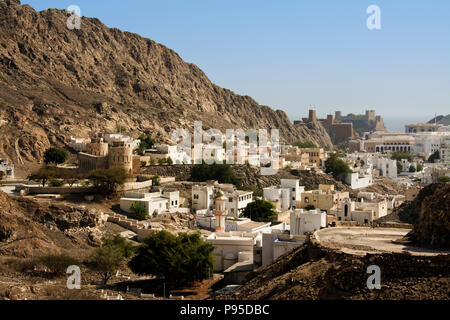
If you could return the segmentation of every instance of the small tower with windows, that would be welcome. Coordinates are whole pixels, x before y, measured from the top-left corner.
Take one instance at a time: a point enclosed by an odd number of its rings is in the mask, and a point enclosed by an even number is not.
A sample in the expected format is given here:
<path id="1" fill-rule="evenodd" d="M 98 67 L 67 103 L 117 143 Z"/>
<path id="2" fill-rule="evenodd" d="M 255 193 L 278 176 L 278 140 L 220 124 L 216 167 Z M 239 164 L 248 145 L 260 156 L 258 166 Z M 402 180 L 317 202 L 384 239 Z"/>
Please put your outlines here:
<path id="1" fill-rule="evenodd" d="M 216 219 L 215 224 L 215 231 L 218 232 L 225 232 L 226 216 L 227 216 L 226 203 L 227 198 L 223 195 L 224 194 L 220 192 L 216 195 L 215 200 L 213 213 Z"/>

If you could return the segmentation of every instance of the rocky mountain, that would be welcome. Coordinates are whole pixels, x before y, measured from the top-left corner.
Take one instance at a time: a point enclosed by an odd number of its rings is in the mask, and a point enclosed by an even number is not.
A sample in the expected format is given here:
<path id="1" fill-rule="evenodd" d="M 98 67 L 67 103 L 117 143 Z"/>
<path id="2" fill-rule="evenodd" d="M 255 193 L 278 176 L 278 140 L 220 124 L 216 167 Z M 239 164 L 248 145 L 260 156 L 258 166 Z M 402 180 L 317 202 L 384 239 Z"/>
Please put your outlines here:
<path id="1" fill-rule="evenodd" d="M 177 53 L 158 43 L 135 34 L 107 27 L 96 18 L 82 18 L 81 29 L 70 30 L 67 26 L 68 13 L 64 10 L 49 9 L 38 13 L 28 5 L 21 5 L 19 0 L 0 0 L 0 135 L 0 156 L 6 156 L 17 164 L 35 163 L 41 159 L 44 149 L 51 145 L 66 146 L 70 137 L 87 137 L 97 128 L 110 132 L 117 132 L 118 127 L 135 136 L 142 132 L 149 133 L 161 141 L 167 141 L 173 129 L 182 128 L 193 131 L 193 121 L 202 121 L 204 129 L 217 128 L 221 130 L 237 128 L 276 128 L 280 130 L 280 138 L 283 142 L 310 141 L 325 146 L 332 145 L 329 136 L 320 124 L 309 127 L 294 126 L 284 112 L 260 105 L 249 96 L 242 96 L 213 84 L 203 72 L 193 64 L 184 62 Z"/>
<path id="2" fill-rule="evenodd" d="M 437 116 L 429 121 L 428 123 L 430 124 L 434 124 L 436 122 L 438 124 L 442 124 L 447 126 L 450 125 L 450 114 L 446 115 L 447 116 L 441 115 Z"/>

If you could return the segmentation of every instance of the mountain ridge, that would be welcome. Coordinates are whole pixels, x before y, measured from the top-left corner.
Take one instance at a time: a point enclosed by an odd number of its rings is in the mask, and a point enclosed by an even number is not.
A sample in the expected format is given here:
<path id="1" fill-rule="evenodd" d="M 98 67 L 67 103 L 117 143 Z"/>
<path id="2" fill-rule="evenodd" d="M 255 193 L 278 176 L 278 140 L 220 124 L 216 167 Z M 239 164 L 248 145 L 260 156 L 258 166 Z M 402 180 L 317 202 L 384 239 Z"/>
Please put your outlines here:
<path id="1" fill-rule="evenodd" d="M 332 146 L 330 138 L 320 123 L 313 123 L 308 126 L 294 126 L 284 111 L 260 105 L 249 96 L 242 96 L 213 84 L 200 68 L 193 64 L 184 62 L 176 52 L 152 40 L 144 38 L 136 34 L 106 27 L 99 19 L 82 17 L 81 29 L 68 30 L 66 24 L 69 13 L 64 10 L 50 9 L 38 12 L 28 5 L 21 5 L 19 0 L 2 0 L 0 6 L 0 134 L 4 137 L 0 143 L 0 156 L 5 156 L 15 163 L 35 163 L 41 161 L 43 152 L 50 145 L 67 146 L 70 137 L 88 137 L 97 128 L 109 132 L 116 132 L 118 126 L 136 137 L 140 133 L 149 133 L 163 142 L 168 142 L 172 130 L 180 127 L 193 132 L 193 121 L 202 121 L 204 129 L 216 128 L 222 131 L 226 129 L 251 128 L 279 129 L 281 142 L 310 141 L 323 146 Z"/>

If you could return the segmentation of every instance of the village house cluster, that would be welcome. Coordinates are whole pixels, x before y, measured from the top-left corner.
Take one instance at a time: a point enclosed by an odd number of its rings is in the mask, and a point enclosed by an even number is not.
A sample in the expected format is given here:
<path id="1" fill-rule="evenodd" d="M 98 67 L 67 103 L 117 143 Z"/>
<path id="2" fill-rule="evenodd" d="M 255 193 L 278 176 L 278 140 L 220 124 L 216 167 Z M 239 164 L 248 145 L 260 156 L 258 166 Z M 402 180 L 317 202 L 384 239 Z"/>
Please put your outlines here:
<path id="1" fill-rule="evenodd" d="M 368 132 L 360 138 L 349 141 L 350 152 L 339 151 L 339 158 L 348 165 L 352 172 L 345 174 L 341 179 L 358 194 L 337 190 L 335 185 L 323 184 L 307 189 L 299 179 L 280 179 L 280 184 L 262 188 L 261 196 L 255 196 L 253 191 L 241 190 L 233 184 L 210 181 L 191 183 L 189 193 L 190 197 L 175 188 L 167 189 L 163 183 L 175 181 L 174 177 L 160 177 L 162 186 L 156 187 L 148 176 L 142 183 L 137 180 L 143 166 L 193 164 L 194 150 L 187 151 L 177 145 L 155 144 L 151 149 L 139 150 L 141 141 L 122 134 L 106 134 L 96 133 L 89 139 L 71 137 L 69 146 L 77 152 L 79 172 L 116 167 L 121 167 L 138 181 L 129 181 L 122 187 L 123 195 L 119 201 L 119 210 L 106 219 L 129 230 L 129 237 L 135 237 L 139 242 L 149 234 L 165 227 L 152 221 L 163 215 L 163 220 L 180 213 L 193 215 L 193 225 L 183 231 L 201 230 L 206 241 L 214 244 L 215 271 L 224 273 L 226 283 L 241 283 L 245 276 L 256 267 L 273 263 L 278 257 L 303 244 L 311 232 L 338 225 L 372 225 L 404 202 L 413 198 L 417 189 L 411 188 L 403 195 L 358 191 L 378 181 L 390 181 L 403 183 L 410 188 L 418 180 L 421 184 L 435 182 L 444 175 L 450 176 L 449 164 L 450 156 L 450 131 L 448 127 L 437 125 L 409 125 L 404 133 L 396 133 L 381 131 Z M 320 147 L 303 148 L 291 145 L 280 145 L 278 157 L 270 161 L 277 161 L 279 168 L 313 171 L 323 173 L 331 153 Z M 317 119 L 314 111 L 302 122 L 319 121 L 342 138 L 355 138 L 353 125 L 382 127 L 382 120 L 369 110 L 365 115 L 343 117 L 339 112 L 335 117 L 329 116 L 325 119 Z M 225 145 L 213 147 L 204 143 L 201 147 L 202 153 L 224 164 L 230 156 L 234 162 L 257 166 L 261 164 L 260 145 L 248 143 L 227 153 Z M 273 204 L 277 217 L 276 223 L 254 221 L 252 215 L 243 217 L 244 210 L 255 200 L 265 200 Z M 5 159 L 0 159 L 0 169 L 8 180 L 14 178 L 14 167 Z M 412 155 L 407 159 L 395 160 L 391 156 L 395 151 Z M 136 206 L 145 213 L 146 218 L 142 221 L 134 217 Z M 440 152 L 440 158 L 434 163 L 426 163 L 425 158 Z M 270 143 L 263 150 L 270 152 L 275 146 Z"/>

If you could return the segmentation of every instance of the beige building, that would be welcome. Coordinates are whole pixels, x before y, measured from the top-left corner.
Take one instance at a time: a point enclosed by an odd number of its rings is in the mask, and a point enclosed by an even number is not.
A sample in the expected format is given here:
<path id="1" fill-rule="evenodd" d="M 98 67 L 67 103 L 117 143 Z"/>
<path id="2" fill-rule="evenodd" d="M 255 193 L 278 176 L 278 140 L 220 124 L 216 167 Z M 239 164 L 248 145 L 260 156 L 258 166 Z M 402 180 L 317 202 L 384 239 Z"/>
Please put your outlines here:
<path id="1" fill-rule="evenodd" d="M 111 168 L 116 167 L 121 167 L 125 169 L 128 174 L 139 174 L 140 170 L 140 157 L 137 155 L 133 155 L 133 149 L 131 143 L 124 141 L 113 141 L 112 144 L 105 143 L 101 135 L 97 135 L 91 139 L 91 142 L 86 144 L 86 152 L 78 152 L 79 171 L 86 172 L 94 170 Z"/>
<path id="2" fill-rule="evenodd" d="M 299 161 L 303 164 L 308 165 L 314 165 L 318 167 L 323 166 L 326 159 L 326 155 L 323 148 L 305 148 L 291 147 L 287 149 L 287 153 L 283 156 L 286 160 L 291 161 Z"/>
<path id="3" fill-rule="evenodd" d="M 366 202 L 362 200 L 359 202 L 351 201 L 350 199 L 346 199 L 341 202 L 336 210 L 331 212 L 336 215 L 338 221 L 355 221 L 358 225 L 370 224 L 375 220 L 384 216 L 387 215 L 387 209 L 388 205 L 386 199 L 370 202 Z"/>
<path id="4" fill-rule="evenodd" d="M 306 191 L 301 193 L 301 197 L 300 201 L 297 201 L 297 208 L 305 208 L 310 205 L 314 206 L 314 208 L 329 212 L 331 210 L 336 209 L 338 203 L 344 200 L 349 198 L 349 192 L 342 192 L 334 190 L 334 185 L 324 185 L 320 184 L 318 190 Z"/>
<path id="5" fill-rule="evenodd" d="M 253 258 L 254 237 L 256 237 L 250 233 L 233 231 L 231 232 L 214 232 L 205 240 L 214 245 L 214 254 L 215 260 L 214 267 L 214 271 L 220 272 L 225 270 L 237 263 L 247 261 L 252 264 Z"/>

